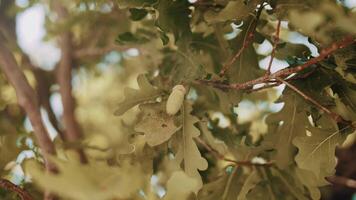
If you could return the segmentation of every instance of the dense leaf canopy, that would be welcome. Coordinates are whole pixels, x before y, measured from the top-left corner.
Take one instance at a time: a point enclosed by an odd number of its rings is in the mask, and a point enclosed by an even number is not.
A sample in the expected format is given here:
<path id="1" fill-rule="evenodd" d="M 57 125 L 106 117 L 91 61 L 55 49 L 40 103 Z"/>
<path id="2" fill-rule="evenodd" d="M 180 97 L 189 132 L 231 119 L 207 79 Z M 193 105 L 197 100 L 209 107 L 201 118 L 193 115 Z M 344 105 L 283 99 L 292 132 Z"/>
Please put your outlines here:
<path id="1" fill-rule="evenodd" d="M 320 0 L 117 0 L 59 0 L 55 1 L 33 0 L 22 1 L 0 0 L 0 182 L 0 199 L 23 199 L 124 200 L 188 200 L 322 199 L 332 199 L 335 186 L 355 189 L 355 162 L 348 168 L 342 168 L 342 158 L 337 158 L 335 152 L 355 145 L 356 109 L 356 5 L 351 5 L 352 1 Z M 52 53 L 27 49 L 20 43 L 23 36 L 19 32 L 20 16 L 38 7 L 43 15 L 43 32 L 39 43 L 50 45 L 53 51 L 61 52 L 57 59 L 52 55 L 50 65 L 40 62 Z M 337 165 L 345 170 L 336 173 Z"/>

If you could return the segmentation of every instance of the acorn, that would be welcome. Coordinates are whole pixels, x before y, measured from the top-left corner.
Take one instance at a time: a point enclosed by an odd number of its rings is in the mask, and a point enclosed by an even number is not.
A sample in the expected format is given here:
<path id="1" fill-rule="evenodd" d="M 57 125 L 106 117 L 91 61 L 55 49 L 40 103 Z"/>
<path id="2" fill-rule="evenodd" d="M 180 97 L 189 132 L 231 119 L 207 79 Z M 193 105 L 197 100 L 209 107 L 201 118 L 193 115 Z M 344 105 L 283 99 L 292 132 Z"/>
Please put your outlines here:
<path id="1" fill-rule="evenodd" d="M 181 107 L 183 103 L 186 92 L 186 90 L 183 85 L 177 85 L 175 86 L 174 86 L 171 93 L 168 98 L 166 105 L 166 110 L 167 114 L 171 115 L 175 115 L 179 110 Z"/>

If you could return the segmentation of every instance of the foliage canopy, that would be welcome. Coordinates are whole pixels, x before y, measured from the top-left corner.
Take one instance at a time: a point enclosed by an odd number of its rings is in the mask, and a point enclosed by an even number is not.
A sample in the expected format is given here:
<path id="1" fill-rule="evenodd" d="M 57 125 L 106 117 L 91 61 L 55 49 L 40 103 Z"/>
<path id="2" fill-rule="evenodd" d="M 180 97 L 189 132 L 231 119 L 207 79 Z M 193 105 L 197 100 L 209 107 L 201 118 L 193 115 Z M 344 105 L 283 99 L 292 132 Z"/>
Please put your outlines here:
<path id="1" fill-rule="evenodd" d="M 330 177 L 334 177 L 337 163 L 335 150 L 354 143 L 356 112 L 356 9 L 346 5 L 344 1 L 324 0 L 191 0 L 89 0 L 29 1 L 24 6 L 9 0 L 1 0 L 0 6 L 0 64 L 2 71 L 0 78 L 0 178 L 12 180 L 19 188 L 0 186 L 0 199 L 27 198 L 21 192 L 27 191 L 34 199 L 53 199 L 49 193 L 61 199 L 86 200 L 126 199 L 139 200 L 175 200 L 312 199 L 329 198 L 328 192 L 321 193 L 319 189 L 330 190 Z M 61 53 L 60 60 L 49 70 L 38 64 L 20 48 L 16 34 L 16 16 L 37 5 L 45 10 L 45 41 L 56 41 Z M 54 127 L 56 135 L 53 140 L 43 140 L 41 121 L 35 121 L 38 116 L 45 118 L 44 128 Z M 13 80 L 13 67 L 25 76 Z M 29 83 L 35 91 L 21 92 L 24 84 Z M 32 123 L 33 130 L 25 125 L 28 120 Z M 59 96 L 61 101 L 56 105 L 53 99 Z M 24 100 L 32 92 L 31 101 Z M 169 105 L 175 112 L 166 112 Z M 178 86 L 183 90 L 172 90 Z"/>

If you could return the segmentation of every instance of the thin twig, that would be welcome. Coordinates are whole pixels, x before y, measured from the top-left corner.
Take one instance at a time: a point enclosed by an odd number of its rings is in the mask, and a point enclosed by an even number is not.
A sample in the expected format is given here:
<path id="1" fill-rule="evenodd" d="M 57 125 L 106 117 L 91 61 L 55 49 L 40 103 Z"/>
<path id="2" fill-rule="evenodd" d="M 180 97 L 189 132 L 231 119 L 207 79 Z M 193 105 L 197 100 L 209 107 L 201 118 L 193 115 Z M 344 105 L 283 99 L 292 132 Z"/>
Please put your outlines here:
<path id="1" fill-rule="evenodd" d="M 18 194 L 22 200 L 31 200 L 33 199 L 31 195 L 25 190 L 9 181 L 5 179 L 1 178 L 0 179 L 0 188 L 3 188 L 10 191 L 14 192 Z"/>
<path id="2" fill-rule="evenodd" d="M 280 82 L 276 82 L 276 83 L 267 84 L 260 87 L 251 89 L 246 92 L 248 93 L 254 92 L 258 91 L 274 87 L 281 85 L 281 84 Z"/>
<path id="3" fill-rule="evenodd" d="M 273 62 L 274 56 L 275 58 L 275 53 L 279 39 L 280 30 L 281 20 L 280 21 L 279 19 L 277 24 L 275 37 L 272 39 L 274 40 L 273 43 L 273 50 L 272 48 L 271 56 L 268 66 L 266 73 L 266 74 L 270 74 L 271 72 L 271 67 Z"/>
<path id="4" fill-rule="evenodd" d="M 258 91 L 274 87 L 278 86 L 282 84 L 282 82 L 274 80 L 270 80 L 269 79 L 268 84 L 266 84 L 261 87 L 251 89 L 246 92 L 248 93 L 254 92 Z M 285 81 L 296 80 L 303 79 L 307 77 L 312 74 L 315 70 L 317 68 L 315 68 L 309 72 L 304 74 L 300 76 L 294 76 L 285 80 Z"/>
<path id="5" fill-rule="evenodd" d="M 345 120 L 339 115 L 331 111 L 325 107 L 309 96 L 297 88 L 297 87 L 290 83 L 286 81 L 281 78 L 277 77 L 276 79 L 281 82 L 283 83 L 290 88 L 303 97 L 303 98 L 312 103 L 317 107 L 329 115 L 337 122 L 339 122 L 346 123 L 347 121 Z"/>
<path id="6" fill-rule="evenodd" d="M 243 51 L 247 48 L 254 38 L 255 32 L 260 15 L 265 5 L 264 4 L 260 6 L 257 12 L 256 17 L 249 25 L 247 28 L 246 33 L 244 38 L 243 43 L 241 47 L 229 62 L 225 63 L 222 68 L 219 74 L 220 77 L 224 76 L 226 72 L 235 61 L 239 58 Z"/>

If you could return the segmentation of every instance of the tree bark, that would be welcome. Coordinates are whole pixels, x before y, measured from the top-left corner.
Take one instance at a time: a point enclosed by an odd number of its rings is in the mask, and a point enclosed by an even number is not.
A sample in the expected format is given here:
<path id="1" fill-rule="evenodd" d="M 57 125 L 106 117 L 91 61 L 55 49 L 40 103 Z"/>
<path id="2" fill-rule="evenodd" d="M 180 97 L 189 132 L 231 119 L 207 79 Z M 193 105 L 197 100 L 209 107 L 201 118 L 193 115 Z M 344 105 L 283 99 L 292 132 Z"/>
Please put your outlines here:
<path id="1" fill-rule="evenodd" d="M 57 67 L 57 80 L 60 87 L 59 91 L 60 91 L 63 107 L 63 119 L 65 130 L 64 134 L 67 141 L 75 143 L 80 140 L 82 135 L 80 127 L 76 119 L 75 114 L 75 100 L 72 94 L 72 76 L 73 56 L 74 54 L 72 44 L 72 39 L 70 31 L 65 31 L 60 35 L 59 42 L 59 46 L 61 50 L 61 58 L 58 66 Z M 61 20 L 65 19 L 67 16 L 67 10 L 61 5 L 57 2 L 55 6 L 55 9 L 58 15 L 58 19 Z M 81 163 L 86 163 L 87 159 L 82 149 L 76 147 L 76 151 L 77 151 L 79 155 Z"/>
<path id="2" fill-rule="evenodd" d="M 37 142 L 42 151 L 45 161 L 46 169 L 53 172 L 57 170 L 55 167 L 48 159 L 48 155 L 55 155 L 56 151 L 42 120 L 40 109 L 38 102 L 37 97 L 34 90 L 30 85 L 21 69 L 18 66 L 15 59 L 11 53 L 5 45 L 6 42 L 4 37 L 0 32 L 0 67 L 6 76 L 11 85 L 15 88 L 16 93 L 19 105 L 24 109 L 32 125 Z"/>

